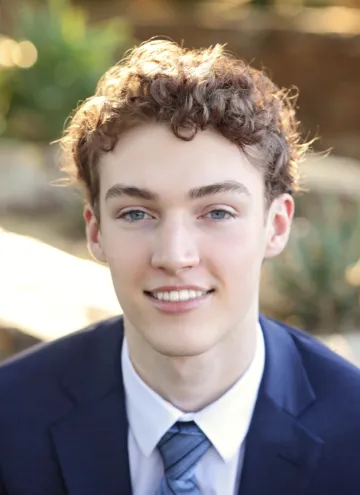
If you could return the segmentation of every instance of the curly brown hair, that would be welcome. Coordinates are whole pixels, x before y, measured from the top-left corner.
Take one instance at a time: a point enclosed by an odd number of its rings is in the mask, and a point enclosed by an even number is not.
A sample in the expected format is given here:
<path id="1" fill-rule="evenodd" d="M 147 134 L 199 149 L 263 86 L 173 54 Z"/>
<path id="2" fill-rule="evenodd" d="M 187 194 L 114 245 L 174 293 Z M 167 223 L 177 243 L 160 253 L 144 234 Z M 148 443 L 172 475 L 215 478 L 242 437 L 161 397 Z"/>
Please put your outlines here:
<path id="1" fill-rule="evenodd" d="M 139 124 L 155 122 L 167 124 L 178 138 L 187 141 L 192 140 L 199 130 L 212 128 L 243 150 L 249 158 L 263 172 L 267 202 L 284 192 L 292 194 L 298 187 L 298 165 L 309 145 L 300 142 L 299 123 L 295 120 L 294 100 L 286 90 L 280 90 L 264 73 L 235 58 L 220 45 L 204 49 L 188 50 L 168 40 L 151 40 L 132 49 L 123 60 L 108 70 L 99 82 L 94 95 L 81 104 L 74 114 L 60 141 L 65 154 L 64 170 L 84 188 L 86 198 L 99 219 L 99 183 L 98 164 L 101 154 L 112 151 L 123 133 Z"/>

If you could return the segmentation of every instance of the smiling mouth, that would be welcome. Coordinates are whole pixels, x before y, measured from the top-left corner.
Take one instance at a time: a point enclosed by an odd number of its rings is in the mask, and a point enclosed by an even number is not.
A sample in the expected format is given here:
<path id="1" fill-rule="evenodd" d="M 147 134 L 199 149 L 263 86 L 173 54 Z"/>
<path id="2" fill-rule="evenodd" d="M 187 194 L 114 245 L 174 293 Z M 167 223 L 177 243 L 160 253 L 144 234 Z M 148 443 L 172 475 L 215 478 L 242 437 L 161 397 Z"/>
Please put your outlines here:
<path id="1" fill-rule="evenodd" d="M 187 302 L 193 300 L 198 299 L 207 295 L 215 291 L 212 288 L 211 290 L 205 291 L 186 290 L 174 291 L 154 292 L 144 291 L 145 294 L 152 299 L 167 303 L 176 303 Z"/>

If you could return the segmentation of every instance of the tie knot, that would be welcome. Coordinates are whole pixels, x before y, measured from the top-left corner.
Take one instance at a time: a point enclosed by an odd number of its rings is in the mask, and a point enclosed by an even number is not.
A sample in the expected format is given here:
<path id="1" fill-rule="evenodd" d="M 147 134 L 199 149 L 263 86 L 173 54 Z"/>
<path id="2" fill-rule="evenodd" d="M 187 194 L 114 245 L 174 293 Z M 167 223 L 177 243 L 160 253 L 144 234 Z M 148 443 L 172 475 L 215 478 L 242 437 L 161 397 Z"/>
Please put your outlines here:
<path id="1" fill-rule="evenodd" d="M 207 437 L 196 424 L 194 421 L 188 422 L 177 422 L 169 429 L 161 439 L 157 446 L 163 461 L 165 476 L 169 479 L 177 480 L 182 479 L 187 479 L 191 477 L 197 463 L 209 448 L 211 444 Z"/>

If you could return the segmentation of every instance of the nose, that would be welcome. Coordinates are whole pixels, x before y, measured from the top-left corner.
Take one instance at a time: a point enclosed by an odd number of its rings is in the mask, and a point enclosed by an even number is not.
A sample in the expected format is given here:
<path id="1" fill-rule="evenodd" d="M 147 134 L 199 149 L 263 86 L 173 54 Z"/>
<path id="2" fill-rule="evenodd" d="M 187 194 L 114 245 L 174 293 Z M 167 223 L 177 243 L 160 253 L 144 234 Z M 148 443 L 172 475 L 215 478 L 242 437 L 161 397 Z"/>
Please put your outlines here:
<path id="1" fill-rule="evenodd" d="M 186 225 L 180 220 L 176 221 L 172 220 L 159 225 L 155 235 L 151 263 L 154 268 L 161 269 L 173 274 L 176 274 L 182 270 L 197 266 L 199 263 L 199 253 L 195 234 L 192 228 Z"/>

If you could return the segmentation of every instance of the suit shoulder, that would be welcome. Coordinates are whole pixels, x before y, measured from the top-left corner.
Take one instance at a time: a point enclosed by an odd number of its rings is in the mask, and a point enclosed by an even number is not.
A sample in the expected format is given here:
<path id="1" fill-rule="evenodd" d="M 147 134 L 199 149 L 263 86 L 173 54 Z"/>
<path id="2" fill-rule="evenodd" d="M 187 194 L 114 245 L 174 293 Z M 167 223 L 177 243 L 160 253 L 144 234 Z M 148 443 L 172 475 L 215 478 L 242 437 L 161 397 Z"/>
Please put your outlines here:
<path id="1" fill-rule="evenodd" d="M 122 317 L 118 316 L 91 325 L 85 328 L 70 334 L 51 342 L 43 343 L 34 346 L 29 349 L 14 356 L 0 365 L 0 396 L 7 388 L 12 387 L 18 381 L 26 381 L 31 377 L 47 377 L 49 378 L 59 376 L 67 369 L 68 364 L 84 354 L 88 352 L 99 344 L 105 343 L 114 332 L 122 333 Z"/>
<path id="2" fill-rule="evenodd" d="M 274 322 L 278 329 L 284 331 L 294 344 L 300 363 L 307 381 L 306 387 L 311 389 L 313 399 L 297 418 L 305 428 L 317 437 L 321 439 L 324 444 L 324 460 L 329 471 L 333 472 L 335 477 L 344 472 L 343 467 L 339 467 L 344 452 L 358 451 L 360 447 L 360 427 L 359 423 L 360 407 L 360 369 L 330 349 L 324 344 L 311 335 L 278 322 Z M 351 471 L 357 469 L 353 463 L 346 467 Z"/>
<path id="3" fill-rule="evenodd" d="M 291 336 L 301 356 L 304 365 L 314 386 L 330 393 L 343 395 L 351 394 L 352 398 L 358 397 L 360 411 L 360 369 L 349 361 L 332 350 L 327 346 L 316 338 L 302 331 L 286 325 L 282 323 L 279 323 Z"/>

